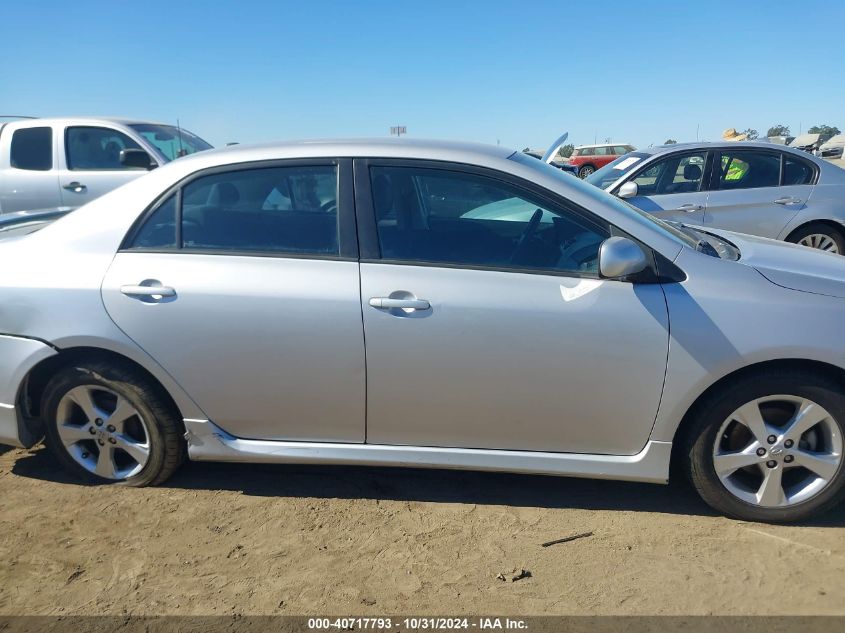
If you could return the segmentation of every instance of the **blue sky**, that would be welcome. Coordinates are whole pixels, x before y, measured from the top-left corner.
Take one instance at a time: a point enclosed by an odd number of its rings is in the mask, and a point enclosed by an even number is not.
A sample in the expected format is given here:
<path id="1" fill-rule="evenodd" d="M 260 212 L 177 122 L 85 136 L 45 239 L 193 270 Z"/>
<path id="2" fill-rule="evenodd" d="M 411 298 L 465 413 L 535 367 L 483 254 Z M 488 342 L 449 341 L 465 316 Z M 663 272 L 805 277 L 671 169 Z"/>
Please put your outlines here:
<path id="1" fill-rule="evenodd" d="M 794 133 L 823 122 L 845 129 L 845 2 L 838 0 L 767 1 L 749 0 L 557 2 L 439 1 L 285 2 L 154 0 L 139 3 L 43 0 L 27 2 L 8 1 L 0 13 L 0 114 L 66 115 L 116 115 L 172 121 L 179 117 L 183 125 L 214 144 L 296 138 L 385 136 L 390 125 L 406 125 L 410 136 L 473 140 L 520 148 L 545 146 L 566 129 L 574 142 L 627 141 L 642 146 L 670 139 L 687 140 L 717 138 L 725 127 L 766 129 L 777 122 L 789 125 Z"/>

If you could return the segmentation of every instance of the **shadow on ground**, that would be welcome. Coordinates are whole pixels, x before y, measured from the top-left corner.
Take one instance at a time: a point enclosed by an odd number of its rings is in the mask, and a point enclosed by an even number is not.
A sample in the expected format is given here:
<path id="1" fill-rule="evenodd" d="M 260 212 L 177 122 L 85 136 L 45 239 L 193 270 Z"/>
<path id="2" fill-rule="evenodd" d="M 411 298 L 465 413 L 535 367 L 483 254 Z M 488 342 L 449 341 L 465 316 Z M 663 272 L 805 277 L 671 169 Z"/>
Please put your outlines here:
<path id="1" fill-rule="evenodd" d="M 263 497 L 330 498 L 477 504 L 558 509 L 616 510 L 687 515 L 717 516 L 682 478 L 666 486 L 651 484 L 532 475 L 445 470 L 312 465 L 267 465 L 187 462 L 162 488 L 200 490 L 227 490 Z M 58 466 L 48 451 L 42 448 L 34 450 L 18 459 L 11 470 L 15 475 L 65 484 L 80 484 L 78 480 Z M 845 526 L 845 503 L 833 511 L 806 525 Z"/>

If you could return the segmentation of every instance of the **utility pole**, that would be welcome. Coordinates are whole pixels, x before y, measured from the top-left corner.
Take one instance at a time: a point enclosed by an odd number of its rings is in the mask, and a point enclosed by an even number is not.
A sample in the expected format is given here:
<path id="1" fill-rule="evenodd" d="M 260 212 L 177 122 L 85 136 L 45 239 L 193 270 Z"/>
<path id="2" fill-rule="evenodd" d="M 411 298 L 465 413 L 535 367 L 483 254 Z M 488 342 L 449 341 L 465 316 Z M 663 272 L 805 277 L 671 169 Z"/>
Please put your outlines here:
<path id="1" fill-rule="evenodd" d="M 406 126 L 391 126 L 390 129 L 390 135 L 394 135 L 400 138 L 402 134 L 407 134 L 407 130 Z"/>

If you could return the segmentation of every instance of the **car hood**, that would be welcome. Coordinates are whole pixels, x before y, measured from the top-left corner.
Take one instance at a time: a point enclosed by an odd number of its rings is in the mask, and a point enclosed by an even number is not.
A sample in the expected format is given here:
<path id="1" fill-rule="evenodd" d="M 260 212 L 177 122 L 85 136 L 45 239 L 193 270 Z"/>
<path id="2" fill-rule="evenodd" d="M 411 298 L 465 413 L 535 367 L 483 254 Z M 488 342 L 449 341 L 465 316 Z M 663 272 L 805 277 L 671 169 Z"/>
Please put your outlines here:
<path id="1" fill-rule="evenodd" d="M 798 291 L 843 298 L 845 298 L 845 256 L 825 252 L 807 247 L 780 241 L 743 234 L 720 231 L 716 232 L 707 230 L 734 244 L 740 251 L 740 262 L 754 268 L 770 282 L 779 286 Z"/>

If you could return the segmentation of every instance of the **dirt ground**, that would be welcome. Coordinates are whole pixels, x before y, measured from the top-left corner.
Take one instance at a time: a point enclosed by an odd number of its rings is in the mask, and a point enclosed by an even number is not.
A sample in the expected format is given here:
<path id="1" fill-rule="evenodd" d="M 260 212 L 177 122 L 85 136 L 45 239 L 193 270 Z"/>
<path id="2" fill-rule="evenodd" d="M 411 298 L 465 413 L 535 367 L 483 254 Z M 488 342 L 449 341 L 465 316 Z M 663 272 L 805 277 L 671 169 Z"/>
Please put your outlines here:
<path id="1" fill-rule="evenodd" d="M 188 464 L 164 487 L 141 489 L 82 486 L 69 479 L 43 448 L 25 452 L 0 446 L 0 615 L 119 614 L 487 614 L 845 614 L 845 506 L 809 525 L 784 527 L 743 523 L 716 516 L 683 485 L 662 486 L 531 476 L 442 471 L 327 467 Z M 592 536 L 544 548 L 543 542 L 591 530 Z M 529 570 L 531 576 L 512 582 L 513 570 Z"/>

